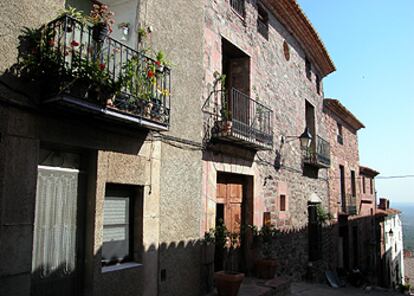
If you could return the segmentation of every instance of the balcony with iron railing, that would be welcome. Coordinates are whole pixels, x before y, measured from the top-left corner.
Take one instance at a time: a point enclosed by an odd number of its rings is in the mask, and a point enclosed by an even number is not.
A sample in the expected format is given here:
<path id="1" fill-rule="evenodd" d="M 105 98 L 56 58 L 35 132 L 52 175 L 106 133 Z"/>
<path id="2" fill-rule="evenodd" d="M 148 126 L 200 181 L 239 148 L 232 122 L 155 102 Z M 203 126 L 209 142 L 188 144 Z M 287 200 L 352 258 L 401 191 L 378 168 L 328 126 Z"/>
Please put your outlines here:
<path id="1" fill-rule="evenodd" d="M 230 5 L 234 11 L 242 17 L 244 18 L 245 16 L 245 0 L 229 0 L 230 4 Z"/>
<path id="2" fill-rule="evenodd" d="M 222 92 L 222 101 L 220 114 L 217 118 L 212 134 L 213 138 L 240 144 L 240 145 L 258 150 L 262 150 L 271 149 L 273 144 L 272 119 L 273 113 L 271 109 L 263 104 L 251 98 L 237 89 L 233 88 L 227 92 Z"/>
<path id="3" fill-rule="evenodd" d="M 357 213 L 357 202 L 356 196 L 355 196 L 351 194 L 346 194 L 342 201 L 342 206 L 341 211 L 342 214 L 351 215 L 356 215 Z"/>
<path id="4" fill-rule="evenodd" d="M 305 150 L 304 163 L 320 168 L 329 168 L 330 166 L 330 146 L 329 142 L 328 142 L 319 136 L 316 136 L 316 137 L 314 141 L 309 148 Z"/>
<path id="5" fill-rule="evenodd" d="M 27 50 L 20 54 L 19 64 L 22 76 L 29 76 L 31 80 L 39 83 L 42 89 L 41 98 L 42 105 L 80 113 L 92 115 L 109 120 L 122 122 L 154 130 L 168 130 L 170 117 L 170 96 L 171 88 L 170 69 L 160 60 L 151 58 L 140 52 L 108 36 L 98 40 L 95 27 L 90 24 L 67 15 L 63 15 L 36 31 L 27 32 L 24 36 L 29 44 Z"/>

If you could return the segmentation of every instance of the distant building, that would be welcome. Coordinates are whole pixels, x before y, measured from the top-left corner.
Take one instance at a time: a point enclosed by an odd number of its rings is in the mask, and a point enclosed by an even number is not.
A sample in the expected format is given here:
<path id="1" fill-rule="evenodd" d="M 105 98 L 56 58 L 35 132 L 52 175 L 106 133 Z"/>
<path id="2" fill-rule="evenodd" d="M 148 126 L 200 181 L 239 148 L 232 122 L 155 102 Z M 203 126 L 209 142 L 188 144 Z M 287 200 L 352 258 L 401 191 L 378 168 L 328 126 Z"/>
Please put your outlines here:
<path id="1" fill-rule="evenodd" d="M 333 244 L 337 249 L 337 266 L 339 270 L 348 271 L 358 269 L 371 279 L 375 279 L 375 247 L 376 243 L 375 236 L 375 193 L 373 179 L 378 173 L 373 170 L 359 166 L 359 153 L 357 131 L 365 127 L 351 112 L 336 99 L 324 99 L 324 106 L 325 121 L 329 135 L 329 140 L 331 144 L 331 166 L 329 170 L 329 202 L 332 221 L 335 226 L 332 235 Z M 372 182 L 368 182 L 371 187 L 367 191 L 364 176 L 368 171 Z"/>
<path id="2" fill-rule="evenodd" d="M 391 288 L 397 288 L 401 284 L 405 284 L 404 262 L 403 249 L 403 244 L 402 225 L 400 217 L 400 211 L 389 207 L 389 199 L 381 198 L 378 206 L 376 215 L 377 221 L 377 233 L 379 237 L 380 246 L 378 272 L 381 285 Z"/>

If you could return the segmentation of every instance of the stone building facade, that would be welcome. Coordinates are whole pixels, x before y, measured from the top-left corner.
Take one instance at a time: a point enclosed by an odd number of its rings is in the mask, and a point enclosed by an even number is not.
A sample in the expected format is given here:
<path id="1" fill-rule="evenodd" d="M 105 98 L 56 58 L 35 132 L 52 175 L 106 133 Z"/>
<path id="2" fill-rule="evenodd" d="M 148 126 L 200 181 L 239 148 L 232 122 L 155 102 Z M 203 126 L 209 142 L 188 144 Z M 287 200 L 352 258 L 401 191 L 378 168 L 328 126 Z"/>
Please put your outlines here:
<path id="1" fill-rule="evenodd" d="M 330 212 L 332 216 L 335 230 L 332 234 L 333 244 L 337 244 L 337 266 L 339 270 L 350 271 L 357 268 L 372 282 L 376 282 L 376 252 L 378 245 L 376 234 L 375 214 L 376 202 L 374 184 L 374 179 L 379 173 L 369 168 L 360 166 L 359 161 L 359 152 L 357 131 L 365 126 L 357 118 L 336 99 L 324 99 L 324 106 L 325 121 L 329 131 L 329 138 L 331 145 L 331 167 L 329 171 L 329 186 Z"/>
<path id="2" fill-rule="evenodd" d="M 390 208 L 390 201 L 385 198 L 380 198 L 376 216 L 378 227 L 377 231 L 379 238 L 380 245 L 379 246 L 378 269 L 377 271 L 381 286 L 389 288 L 398 289 L 400 285 L 406 284 L 403 244 L 402 224 L 400 216 L 401 212 L 398 210 Z"/>
<path id="3" fill-rule="evenodd" d="M 308 227 L 309 215 L 307 206 L 319 204 L 324 208 L 328 209 L 328 187 L 329 145 L 325 145 L 325 157 L 325 163 L 316 157 L 316 149 L 321 147 L 328 135 L 323 116 L 323 93 L 321 80 L 335 69 L 325 49 L 308 20 L 294 1 L 211 1 L 206 4 L 204 28 L 204 93 L 202 99 L 204 118 L 204 140 L 207 148 L 203 153 L 203 174 L 202 197 L 203 212 L 200 233 L 207 231 L 222 217 L 228 229 L 238 231 L 242 225 L 253 224 L 260 227 L 265 221 L 273 224 L 280 233 L 281 239 L 275 243 L 273 255 L 279 261 L 277 274 L 299 279 L 305 276 L 308 261 L 329 262 L 329 243 L 323 244 L 326 250 L 321 257 L 317 255 L 318 260 L 310 258 Z M 313 159 L 307 159 L 298 139 L 306 127 L 310 128 L 313 139 L 310 149 Z M 245 250 L 244 271 L 248 273 L 252 271 L 253 259 Z M 234 187 L 242 191 L 238 197 L 232 197 Z M 245 3 L 241 7 L 236 3 Z"/>
<path id="4" fill-rule="evenodd" d="M 322 79 L 336 69 L 317 33 L 294 0 L 217 0 L 213 1 L 159 0 L 102 1 L 117 13 L 112 42 L 120 47 L 106 57 L 112 61 L 101 64 L 104 68 L 123 60 L 118 51 L 132 53 L 144 49 L 163 50 L 171 65 L 171 73 L 151 106 L 170 98 L 159 107 L 157 117 L 145 110 L 134 116 L 111 107 L 82 102 L 71 93 L 54 97 L 47 105 L 36 86 L 13 75 L 12 71 L 19 57 L 23 27 L 38 28 L 54 20 L 65 6 L 71 5 L 86 11 L 97 1 L 78 0 L 31 1 L 0 3 L 0 24 L 2 40 L 0 46 L 0 228 L 0 295 L 42 295 L 53 287 L 70 295 L 199 295 L 208 291 L 214 262 L 206 259 L 199 240 L 222 218 L 230 231 L 241 231 L 245 225 L 275 225 L 277 238 L 273 242 L 273 256 L 278 260 L 277 275 L 298 279 L 318 279 L 326 269 L 336 269 L 338 242 L 330 237 L 339 232 L 334 223 L 322 223 L 316 218 L 320 211 L 333 213 L 337 220 L 346 216 L 348 224 L 360 217 L 341 212 L 345 204 L 338 204 L 338 184 L 330 182 L 338 175 L 336 168 L 342 163 L 357 176 L 371 174 L 367 169 L 359 169 L 356 132 L 362 125 L 336 102 L 324 100 Z M 254 273 L 254 261 L 259 255 L 251 246 L 251 238 L 247 234 L 242 240 L 239 268 L 249 275 Z M 366 216 L 370 209 L 364 201 L 374 197 L 361 195 L 360 184 L 356 181 L 356 203 L 362 206 L 356 210 Z M 71 41 L 70 48 L 78 47 L 78 27 L 65 24 L 64 33 Z M 346 142 L 344 149 L 338 146 L 335 131 L 338 122 L 342 124 Z M 157 71 L 145 73 L 149 77 L 166 71 L 149 58 L 139 60 Z M 303 147 L 299 137 L 310 135 L 310 145 Z M 57 40 L 53 39 L 49 46 L 56 46 Z M 168 82 L 172 89 L 163 89 Z"/>
<path id="5" fill-rule="evenodd" d="M 45 291 L 52 294 L 88 295 L 196 295 L 200 288 L 199 239 L 201 208 L 199 197 L 201 190 L 201 122 L 200 101 L 202 82 L 202 43 L 193 41 L 202 39 L 203 1 L 127 1 L 127 7 L 120 7 L 118 1 L 103 1 L 117 12 L 113 35 L 114 40 L 128 43 L 130 52 L 138 48 L 137 30 L 142 27 L 148 32 L 147 45 L 156 50 L 163 50 L 172 62 L 170 120 L 167 124 L 128 114 L 84 104 L 80 107 L 36 104 L 44 99 L 33 90 L 32 84 L 13 76 L 11 70 L 18 60 L 20 38 L 24 27 L 37 29 L 55 19 L 66 5 L 70 4 L 86 11 L 91 8 L 92 1 L 74 1 L 52 0 L 38 1 L 1 2 L 0 17 L 2 35 L 0 64 L 1 72 L 0 101 L 0 256 L 2 263 L 0 269 L 0 295 L 47 295 Z M 79 47 L 79 27 L 64 30 L 69 38 L 77 38 L 70 46 Z M 123 251 L 128 252 L 128 262 L 110 265 Z M 123 34 L 117 25 L 122 23 L 130 25 L 127 40 L 122 41 Z M 186 31 L 177 26 L 178 20 L 187 26 Z M 116 215 L 118 222 L 111 222 L 111 214 Z M 56 232 L 42 230 L 53 226 Z M 67 233 L 61 236 L 52 233 Z"/>

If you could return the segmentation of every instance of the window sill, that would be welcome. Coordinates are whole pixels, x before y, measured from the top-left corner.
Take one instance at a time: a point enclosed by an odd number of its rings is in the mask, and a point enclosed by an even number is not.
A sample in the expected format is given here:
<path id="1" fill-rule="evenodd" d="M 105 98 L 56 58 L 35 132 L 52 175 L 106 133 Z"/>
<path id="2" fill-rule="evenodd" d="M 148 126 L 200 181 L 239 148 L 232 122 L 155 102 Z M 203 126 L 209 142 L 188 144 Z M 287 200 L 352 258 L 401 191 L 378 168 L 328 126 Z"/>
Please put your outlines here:
<path id="1" fill-rule="evenodd" d="M 129 269 L 133 269 L 138 268 L 143 266 L 142 264 L 134 262 L 126 262 L 128 263 L 124 263 L 115 265 L 106 266 L 102 267 L 102 273 L 106 273 L 116 271 Z"/>

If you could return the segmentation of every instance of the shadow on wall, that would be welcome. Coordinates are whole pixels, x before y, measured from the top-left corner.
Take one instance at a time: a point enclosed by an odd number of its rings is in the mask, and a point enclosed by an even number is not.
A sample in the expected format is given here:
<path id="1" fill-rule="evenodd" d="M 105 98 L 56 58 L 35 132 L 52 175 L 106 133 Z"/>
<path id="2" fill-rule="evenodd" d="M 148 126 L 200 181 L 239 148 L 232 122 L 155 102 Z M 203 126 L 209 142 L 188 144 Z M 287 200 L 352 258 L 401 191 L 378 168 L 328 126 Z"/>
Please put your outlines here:
<path id="1" fill-rule="evenodd" d="M 75 266 L 62 261 L 57 267 L 40 265 L 32 274 L 32 287 L 33 295 L 53 295 L 57 291 L 63 295 L 79 295 L 78 291 L 86 289 L 88 295 L 109 295 L 115 291 L 118 295 L 144 295 L 149 291 L 159 291 L 159 295 L 204 295 L 213 289 L 214 259 L 214 249 L 202 240 L 189 240 L 148 246 L 145 251 L 139 251 L 135 252 L 134 262 L 141 264 L 128 269 L 120 269 L 101 273 L 101 250 L 94 256 L 93 260 L 87 260 L 81 265 Z M 351 268 L 360 268 L 364 282 L 374 283 L 370 276 L 373 270 L 375 276 L 375 263 L 367 260 L 366 255 L 369 250 L 367 236 L 362 225 L 356 243 L 351 230 L 349 239 L 343 238 L 339 240 L 339 228 L 347 226 L 336 224 L 322 226 L 318 250 L 320 256 L 309 262 L 309 246 L 316 247 L 309 240 L 309 228 L 305 227 L 295 230 L 275 231 L 271 244 L 272 256 L 277 262 L 276 276 L 281 276 L 296 280 L 304 280 L 314 282 L 325 282 L 325 270 L 337 271 L 349 280 Z M 262 245 L 258 242 L 253 241 L 248 247 L 248 259 L 247 270 L 240 270 L 248 276 L 255 276 L 255 260 L 262 258 Z M 338 267 L 338 259 L 341 255 L 350 262 L 354 261 L 355 265 L 348 264 L 348 270 Z M 361 223 L 366 223 L 366 218 L 351 220 L 349 229 Z M 348 246 L 348 250 L 343 249 L 343 253 L 338 253 L 338 247 L 339 241 Z M 374 245 L 373 261 L 377 250 Z M 382 261 L 383 268 L 388 262 Z M 358 256 L 357 261 L 351 256 Z M 124 288 L 118 290 L 119 285 Z M 394 262 L 394 266 L 399 262 Z"/>

